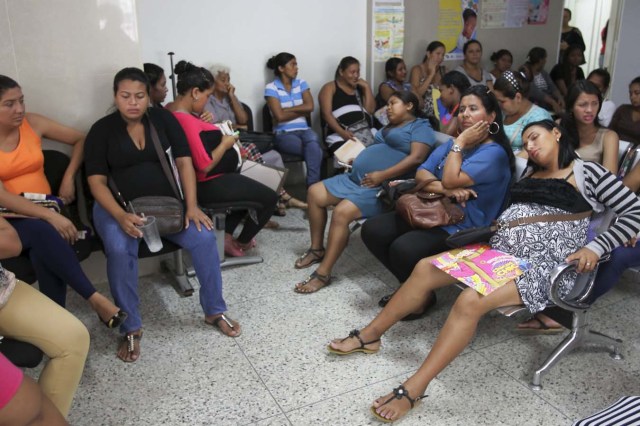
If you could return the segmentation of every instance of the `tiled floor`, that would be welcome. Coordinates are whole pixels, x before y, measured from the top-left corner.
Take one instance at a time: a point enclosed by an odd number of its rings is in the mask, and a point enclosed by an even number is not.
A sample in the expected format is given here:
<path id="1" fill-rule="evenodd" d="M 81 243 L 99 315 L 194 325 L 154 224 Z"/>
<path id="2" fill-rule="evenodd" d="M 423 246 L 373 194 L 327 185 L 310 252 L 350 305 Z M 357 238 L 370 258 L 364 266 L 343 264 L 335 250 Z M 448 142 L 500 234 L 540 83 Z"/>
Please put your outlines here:
<path id="1" fill-rule="evenodd" d="M 369 412 L 370 401 L 390 391 L 417 368 L 431 347 L 458 291 L 454 289 L 440 291 L 438 308 L 425 320 L 398 324 L 385 336 L 383 349 L 377 354 L 339 358 L 328 353 L 324 347 L 331 338 L 343 336 L 352 328 L 364 326 L 378 311 L 377 300 L 394 288 L 395 281 L 365 249 L 357 231 L 334 272 L 335 283 L 314 295 L 298 295 L 291 287 L 308 272 L 292 269 L 293 261 L 308 245 L 307 225 L 299 210 L 277 219 L 283 225 L 278 231 L 264 230 L 258 237 L 258 252 L 266 262 L 223 271 L 226 298 L 232 316 L 243 323 L 242 337 L 229 339 L 203 323 L 197 296 L 182 299 L 171 289 L 169 276 L 158 273 L 139 280 L 145 329 L 141 358 L 135 364 L 125 364 L 115 358 L 117 336 L 101 326 L 77 295 L 69 293 L 69 307 L 90 329 L 92 339 L 91 350 L 70 417 L 72 425 L 358 425 L 377 424 Z M 472 345 L 431 384 L 428 398 L 399 423 L 403 425 L 567 425 L 614 402 L 621 395 L 640 395 L 640 288 L 627 276 L 625 282 L 599 302 L 592 316 L 602 331 L 624 339 L 624 362 L 613 361 L 602 349 L 582 349 L 559 363 L 543 381 L 543 391 L 533 392 L 527 386 L 532 371 L 560 340 L 561 336 L 523 337 L 512 331 L 517 321 L 492 314 L 482 322 Z M 99 289 L 106 291 L 109 286 L 99 282 Z"/>

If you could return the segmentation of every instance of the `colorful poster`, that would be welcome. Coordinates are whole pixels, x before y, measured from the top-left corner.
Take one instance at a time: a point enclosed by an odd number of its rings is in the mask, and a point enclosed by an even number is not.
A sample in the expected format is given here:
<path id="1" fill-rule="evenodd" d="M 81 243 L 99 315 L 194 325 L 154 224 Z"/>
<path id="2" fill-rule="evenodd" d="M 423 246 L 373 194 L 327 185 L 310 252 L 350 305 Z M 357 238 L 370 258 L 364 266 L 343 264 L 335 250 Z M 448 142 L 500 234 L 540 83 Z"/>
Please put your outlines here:
<path id="1" fill-rule="evenodd" d="M 403 53 L 404 37 L 404 0 L 394 0 L 392 1 L 375 1 L 373 7 L 373 53 L 374 61 L 379 62 L 383 62 L 392 57 L 402 57 Z"/>
<path id="2" fill-rule="evenodd" d="M 548 16 L 549 10 L 549 0 L 529 0 L 528 11 L 528 25 L 542 25 L 546 24 Z"/>
<path id="3" fill-rule="evenodd" d="M 476 31 L 478 12 L 479 8 L 478 4 L 479 0 L 439 0 L 439 9 L 438 39 L 445 44 L 446 51 L 445 60 L 458 60 L 463 59 L 462 49 L 464 44 L 469 40 L 476 39 Z"/>
<path id="4" fill-rule="evenodd" d="M 481 28 L 485 29 L 506 28 L 516 28 L 524 26 L 527 23 L 529 11 L 529 0 L 483 0 L 481 11 Z"/>

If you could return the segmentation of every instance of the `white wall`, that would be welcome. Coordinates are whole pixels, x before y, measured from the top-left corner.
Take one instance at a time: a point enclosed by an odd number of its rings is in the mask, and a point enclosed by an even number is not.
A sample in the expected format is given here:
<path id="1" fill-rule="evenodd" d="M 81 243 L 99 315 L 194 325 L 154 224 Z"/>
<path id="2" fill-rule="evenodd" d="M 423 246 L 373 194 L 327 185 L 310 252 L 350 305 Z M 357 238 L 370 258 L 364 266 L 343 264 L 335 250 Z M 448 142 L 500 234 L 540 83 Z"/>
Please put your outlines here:
<path id="1" fill-rule="evenodd" d="M 181 59 L 186 59 L 198 65 L 206 66 L 215 63 L 223 63 L 231 67 L 231 79 L 237 90 L 237 97 L 252 108 L 257 127 L 261 128 L 261 109 L 264 103 L 263 93 L 265 84 L 273 79 L 273 74 L 265 65 L 269 57 L 281 51 L 286 51 L 296 55 L 300 69 L 299 77 L 308 81 L 316 104 L 314 123 L 318 123 L 317 95 L 322 85 L 331 80 L 340 59 L 348 55 L 358 58 L 362 64 L 362 74 L 365 75 L 366 41 L 366 0 L 279 0 L 275 1 L 251 0 L 187 0 L 175 1 L 137 0 L 138 20 L 143 62 L 153 62 L 163 67 L 168 76 L 170 70 L 168 51 L 175 51 L 174 64 Z"/>
<path id="2" fill-rule="evenodd" d="M 640 56 L 638 52 L 638 42 L 640 39 L 640 24 L 640 1 L 635 0 L 621 0 L 621 8 L 618 16 L 619 24 L 613 51 L 612 82 L 610 93 L 610 98 L 616 105 L 629 104 L 628 87 L 631 80 L 640 75 Z M 611 40 L 610 36 L 607 40 Z"/>

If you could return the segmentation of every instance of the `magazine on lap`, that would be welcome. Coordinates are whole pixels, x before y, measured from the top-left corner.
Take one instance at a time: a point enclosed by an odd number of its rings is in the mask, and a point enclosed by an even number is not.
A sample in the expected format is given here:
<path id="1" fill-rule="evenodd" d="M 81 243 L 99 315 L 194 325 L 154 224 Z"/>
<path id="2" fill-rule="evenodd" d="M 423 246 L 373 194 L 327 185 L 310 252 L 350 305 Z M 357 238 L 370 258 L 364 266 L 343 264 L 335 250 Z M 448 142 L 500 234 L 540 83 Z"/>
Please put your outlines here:
<path id="1" fill-rule="evenodd" d="M 530 268 L 530 264 L 524 260 L 503 252 L 493 249 L 487 243 L 480 243 L 449 251 L 432 260 L 432 264 L 461 282 L 477 291 L 482 295 L 486 295 L 526 272 Z"/>

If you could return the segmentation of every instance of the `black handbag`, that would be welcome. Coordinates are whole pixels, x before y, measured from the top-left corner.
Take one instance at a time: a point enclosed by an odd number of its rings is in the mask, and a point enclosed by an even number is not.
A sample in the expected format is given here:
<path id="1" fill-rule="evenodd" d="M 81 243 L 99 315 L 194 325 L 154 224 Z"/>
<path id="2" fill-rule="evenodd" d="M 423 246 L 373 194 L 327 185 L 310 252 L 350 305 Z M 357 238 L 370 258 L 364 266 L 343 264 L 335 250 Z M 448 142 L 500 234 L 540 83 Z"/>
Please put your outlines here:
<path id="1" fill-rule="evenodd" d="M 108 183 L 114 195 L 128 212 L 134 214 L 155 217 L 159 233 L 162 236 L 177 233 L 184 229 L 185 215 L 182 192 L 178 182 L 177 170 L 171 170 L 175 166 L 169 164 L 166 155 L 171 155 L 169 152 L 165 153 L 162 148 L 156 128 L 150 121 L 149 123 L 152 142 L 160 161 L 163 171 L 169 182 L 175 197 L 167 196 L 145 196 L 136 198 L 127 203 L 123 198 L 116 186 L 115 182 L 110 175 L 108 179 Z"/>
<path id="2" fill-rule="evenodd" d="M 243 143 L 253 143 L 257 147 L 261 154 L 262 154 L 273 149 L 274 133 L 269 133 L 250 131 L 240 129 L 239 139 Z"/>
<path id="3" fill-rule="evenodd" d="M 496 225 L 492 225 L 490 226 L 478 227 L 461 230 L 449 236 L 446 240 L 446 244 L 451 248 L 459 248 L 471 244 L 483 242 L 488 242 L 498 229 Z"/>

